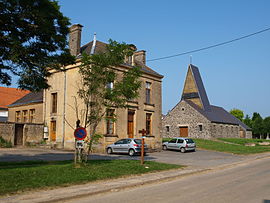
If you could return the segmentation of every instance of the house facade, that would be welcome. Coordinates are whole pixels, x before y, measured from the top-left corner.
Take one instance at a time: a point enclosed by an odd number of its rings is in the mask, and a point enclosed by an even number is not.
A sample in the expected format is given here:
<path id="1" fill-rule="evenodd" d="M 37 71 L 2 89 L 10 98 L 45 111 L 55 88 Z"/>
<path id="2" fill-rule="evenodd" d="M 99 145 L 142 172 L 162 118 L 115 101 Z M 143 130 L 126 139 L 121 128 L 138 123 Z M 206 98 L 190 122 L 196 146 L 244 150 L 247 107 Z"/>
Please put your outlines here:
<path id="1" fill-rule="evenodd" d="M 97 152 L 104 152 L 107 144 L 110 144 L 121 138 L 142 138 L 138 131 L 144 129 L 148 131 L 145 141 L 152 149 L 161 148 L 161 86 L 163 76 L 154 71 L 146 65 L 146 59 L 145 50 L 135 52 L 133 56 L 127 60 L 125 64 L 113 68 L 119 77 L 122 77 L 123 73 L 135 66 L 142 66 L 142 75 L 140 79 L 142 83 L 138 99 L 128 102 L 129 107 L 126 109 L 108 109 L 116 115 L 116 121 L 112 121 L 103 119 L 97 127 L 97 133 L 103 135 L 95 149 Z M 76 105 L 79 109 L 83 108 L 83 102 L 79 99 L 77 94 L 81 80 L 79 72 L 80 60 L 80 55 L 83 53 L 92 54 L 101 53 L 106 50 L 106 44 L 95 39 L 81 47 L 81 34 L 82 26 L 78 24 L 70 27 L 70 35 L 69 44 L 71 53 L 78 58 L 76 64 L 66 66 L 63 71 L 52 71 L 52 75 L 48 80 L 50 88 L 44 92 L 44 123 L 48 128 L 49 138 L 49 142 L 59 147 L 69 149 L 74 148 L 74 130 L 76 126 L 77 119 L 76 114 Z"/>
<path id="2" fill-rule="evenodd" d="M 251 129 L 235 117 L 221 107 L 210 105 L 199 71 L 199 70 L 196 66 L 189 64 L 188 70 L 186 78 L 182 95 L 181 100 L 162 120 L 162 137 L 188 137 L 208 139 L 215 138 L 223 137 L 248 138 L 252 138 L 252 134 Z"/>

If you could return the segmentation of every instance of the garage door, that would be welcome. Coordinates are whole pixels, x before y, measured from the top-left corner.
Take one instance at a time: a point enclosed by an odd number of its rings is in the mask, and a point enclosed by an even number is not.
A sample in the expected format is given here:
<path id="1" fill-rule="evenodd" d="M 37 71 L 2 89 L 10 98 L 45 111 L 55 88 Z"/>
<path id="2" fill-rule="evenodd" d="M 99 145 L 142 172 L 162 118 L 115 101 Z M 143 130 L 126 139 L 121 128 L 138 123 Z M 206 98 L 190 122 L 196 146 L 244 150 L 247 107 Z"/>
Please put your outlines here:
<path id="1" fill-rule="evenodd" d="M 188 127 L 187 126 L 185 127 L 180 127 L 180 137 L 188 137 Z"/>

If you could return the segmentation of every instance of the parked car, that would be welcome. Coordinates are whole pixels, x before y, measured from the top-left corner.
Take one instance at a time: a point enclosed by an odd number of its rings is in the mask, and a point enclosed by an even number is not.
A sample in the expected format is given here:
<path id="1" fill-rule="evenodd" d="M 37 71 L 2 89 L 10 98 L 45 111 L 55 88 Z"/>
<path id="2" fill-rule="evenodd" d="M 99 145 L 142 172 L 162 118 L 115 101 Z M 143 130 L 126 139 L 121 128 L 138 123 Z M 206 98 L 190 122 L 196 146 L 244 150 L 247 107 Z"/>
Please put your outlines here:
<path id="1" fill-rule="evenodd" d="M 174 150 L 179 150 L 183 153 L 185 153 L 187 151 L 195 151 L 196 149 L 196 145 L 194 141 L 192 139 L 188 138 L 176 137 L 177 138 L 173 138 L 169 141 L 162 144 L 163 150 L 171 149 Z"/>
<path id="2" fill-rule="evenodd" d="M 106 150 L 108 154 L 117 153 L 124 153 L 130 155 L 128 156 L 132 156 L 141 152 L 142 140 L 140 139 L 129 138 L 125 139 L 122 139 L 118 141 L 113 144 L 108 145 L 106 148 Z M 148 151 L 148 147 L 145 143 L 144 145 L 144 151 L 145 153 Z"/>

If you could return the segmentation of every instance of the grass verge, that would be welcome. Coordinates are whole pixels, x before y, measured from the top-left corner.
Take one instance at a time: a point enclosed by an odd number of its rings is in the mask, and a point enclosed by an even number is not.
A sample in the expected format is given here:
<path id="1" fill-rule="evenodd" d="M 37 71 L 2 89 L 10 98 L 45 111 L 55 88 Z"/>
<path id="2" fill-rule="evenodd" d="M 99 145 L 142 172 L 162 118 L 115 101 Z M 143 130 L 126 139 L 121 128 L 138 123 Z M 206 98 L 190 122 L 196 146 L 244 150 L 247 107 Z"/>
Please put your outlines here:
<path id="1" fill-rule="evenodd" d="M 200 139 L 194 139 L 194 140 L 196 143 L 197 147 L 198 147 L 209 150 L 213 150 L 223 152 L 225 152 L 237 154 L 244 154 L 242 155 L 249 154 L 253 154 L 257 153 L 270 152 L 270 147 L 268 146 L 255 146 L 253 147 L 241 145 L 237 145 L 219 142 L 214 141 L 210 140 Z"/>
<path id="2" fill-rule="evenodd" d="M 253 139 L 237 138 L 218 138 L 219 140 L 228 142 L 237 144 L 244 145 L 248 143 L 254 143 L 259 146 L 260 146 L 259 143 L 265 142 L 269 142 L 269 140 L 263 139 Z"/>
<path id="3" fill-rule="evenodd" d="M 177 165 L 146 161 L 144 166 L 140 166 L 140 161 L 134 160 L 91 160 L 84 166 L 78 167 L 80 168 L 74 167 L 73 161 L 59 161 L 55 162 L 37 161 L 13 162 L 0 162 L 0 195 L 9 194 L 33 189 L 60 186 L 68 186 L 68 185 L 84 183 L 98 180 L 109 179 L 136 174 L 141 174 L 151 172 L 180 168 L 183 166 Z"/>

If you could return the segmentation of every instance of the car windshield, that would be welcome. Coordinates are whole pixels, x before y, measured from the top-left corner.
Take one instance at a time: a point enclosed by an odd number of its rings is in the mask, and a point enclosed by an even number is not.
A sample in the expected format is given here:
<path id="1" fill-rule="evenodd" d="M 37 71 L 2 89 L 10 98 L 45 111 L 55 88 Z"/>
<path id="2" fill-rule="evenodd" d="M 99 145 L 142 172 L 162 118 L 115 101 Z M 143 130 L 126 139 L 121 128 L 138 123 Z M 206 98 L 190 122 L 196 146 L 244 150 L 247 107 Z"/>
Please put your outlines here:
<path id="1" fill-rule="evenodd" d="M 141 139 L 134 139 L 134 142 L 137 144 L 141 144 L 142 140 L 141 142 Z"/>
<path id="2" fill-rule="evenodd" d="M 190 143 L 194 143 L 195 142 L 191 139 L 185 139 L 188 144 Z"/>

